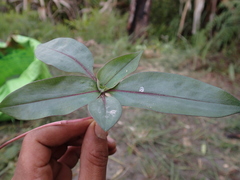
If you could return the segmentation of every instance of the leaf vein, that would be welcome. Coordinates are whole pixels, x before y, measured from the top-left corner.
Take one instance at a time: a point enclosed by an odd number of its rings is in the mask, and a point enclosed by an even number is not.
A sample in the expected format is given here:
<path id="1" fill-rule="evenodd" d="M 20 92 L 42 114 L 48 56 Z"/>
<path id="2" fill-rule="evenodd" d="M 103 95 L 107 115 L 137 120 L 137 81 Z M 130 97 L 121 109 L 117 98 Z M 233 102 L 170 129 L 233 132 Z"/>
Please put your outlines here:
<path id="1" fill-rule="evenodd" d="M 113 75 L 104 85 L 105 87 L 106 85 L 107 84 L 120 72 L 134 60 L 137 56 L 136 56 L 126 64 Z"/>
<path id="2" fill-rule="evenodd" d="M 186 100 L 199 102 L 210 103 L 216 104 L 218 103 L 206 101 L 202 101 L 197 99 L 186 98 L 184 97 L 174 96 L 163 94 L 154 93 L 146 92 L 131 91 L 125 90 L 120 90 L 114 89 L 109 91 L 110 92 L 121 92 L 125 93 L 140 94 L 149 95 L 156 96 L 167 97 L 181 99 Z M 220 103 L 218 104 L 230 105 L 232 104 L 228 104 Z M 235 105 L 233 106 L 237 106 L 239 105 Z"/>
<path id="3" fill-rule="evenodd" d="M 82 95 L 91 93 L 98 92 L 97 90 L 93 91 L 86 92 L 75 94 L 63 96 L 52 98 L 45 99 L 41 100 L 38 100 L 30 102 L 23 103 L 14 105 L 5 106 L 1 108 L 0 106 L 0 110 L 1 109 L 12 107 L 14 107 L 28 104 L 35 103 L 43 101 L 47 101 L 56 99 L 67 98 L 69 97 Z"/>
<path id="4" fill-rule="evenodd" d="M 62 52 L 55 49 L 49 48 L 52 50 L 62 54 L 68 57 L 78 64 L 89 76 L 91 78 L 94 80 L 96 80 L 95 76 L 93 75 L 95 74 L 93 74 L 80 62 L 75 58 L 72 56 Z"/>

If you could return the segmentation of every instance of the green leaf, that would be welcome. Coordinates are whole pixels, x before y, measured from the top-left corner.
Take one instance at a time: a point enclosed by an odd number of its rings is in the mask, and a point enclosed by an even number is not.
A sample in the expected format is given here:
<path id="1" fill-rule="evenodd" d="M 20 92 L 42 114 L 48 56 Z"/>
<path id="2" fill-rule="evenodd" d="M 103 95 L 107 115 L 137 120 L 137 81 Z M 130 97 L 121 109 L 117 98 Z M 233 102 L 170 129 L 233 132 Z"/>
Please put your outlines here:
<path id="1" fill-rule="evenodd" d="M 91 115 L 97 123 L 101 126 L 103 130 L 107 131 L 108 130 L 118 121 L 120 117 L 122 112 L 122 108 L 121 105 L 117 99 L 113 97 L 107 97 L 103 95 L 99 97 L 99 98 L 92 102 L 88 105 L 88 109 Z"/>
<path id="2" fill-rule="evenodd" d="M 46 43 L 42 44 L 39 45 L 35 51 L 35 54 L 37 58 L 45 63 L 53 66 L 61 70 L 68 72 L 78 72 L 83 73 L 89 77 L 95 80 L 95 76 L 93 72 L 93 58 L 91 53 L 87 47 L 81 43 L 73 39 L 69 38 L 57 38 Z"/>
<path id="3" fill-rule="evenodd" d="M 56 77 L 34 82 L 27 85 L 13 92 L 6 97 L 0 104 L 0 111 L 14 117 L 18 119 L 22 119 L 27 120 L 36 119 L 45 117 L 50 116 L 67 114 L 85 105 L 94 100 L 99 96 L 99 92 L 97 88 L 96 82 L 91 79 L 87 77 L 77 76 L 62 76 L 60 77 Z"/>
<path id="4" fill-rule="evenodd" d="M 0 73 L 1 71 L 0 79 L 0 102 L 9 94 L 15 90 L 33 81 L 47 78 L 51 77 L 46 65 L 42 62 L 37 59 L 34 54 L 34 49 L 41 43 L 36 40 L 28 37 L 18 35 L 12 35 L 7 42 L 0 42 Z M 11 120 L 12 118 L 0 112 L 0 121 Z"/>
<path id="5" fill-rule="evenodd" d="M 116 86 L 123 78 L 137 69 L 140 58 L 142 54 L 142 52 L 137 52 L 135 53 L 129 54 L 118 57 L 110 61 L 106 64 L 99 70 L 97 74 L 98 82 L 98 86 L 99 90 L 103 92 Z"/>
<path id="6" fill-rule="evenodd" d="M 188 115 L 200 116 L 215 117 L 221 117 L 240 112 L 240 101 L 228 93 L 221 89 L 202 82 L 191 78 L 173 74 L 154 72 L 141 72 L 143 73 L 138 73 L 131 76 L 122 81 L 116 88 L 108 92 L 113 96 L 116 97 L 122 105 L 126 106 L 130 106 L 147 109 L 153 110 L 165 113 L 181 114 Z"/>

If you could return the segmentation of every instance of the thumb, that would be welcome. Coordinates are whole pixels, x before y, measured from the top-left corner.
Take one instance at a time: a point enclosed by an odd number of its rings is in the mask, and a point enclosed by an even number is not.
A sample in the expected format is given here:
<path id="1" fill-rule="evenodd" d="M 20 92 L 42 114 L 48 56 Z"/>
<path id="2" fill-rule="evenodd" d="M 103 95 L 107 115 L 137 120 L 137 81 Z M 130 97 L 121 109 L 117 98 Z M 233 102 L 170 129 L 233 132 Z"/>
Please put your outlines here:
<path id="1" fill-rule="evenodd" d="M 88 179 L 95 180 L 105 180 L 106 178 L 106 173 L 108 157 L 109 153 L 108 154 L 108 149 L 107 132 L 103 131 L 101 127 L 95 122 L 92 122 L 88 129 L 86 133 L 82 144 L 80 162 L 80 171 L 79 180 L 84 180 Z"/>

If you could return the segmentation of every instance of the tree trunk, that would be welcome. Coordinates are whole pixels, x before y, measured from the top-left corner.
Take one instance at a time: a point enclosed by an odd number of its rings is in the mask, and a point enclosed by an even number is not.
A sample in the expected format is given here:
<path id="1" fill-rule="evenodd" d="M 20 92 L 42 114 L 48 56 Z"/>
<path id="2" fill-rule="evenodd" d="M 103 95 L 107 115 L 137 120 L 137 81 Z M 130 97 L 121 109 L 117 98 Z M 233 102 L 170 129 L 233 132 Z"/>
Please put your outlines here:
<path id="1" fill-rule="evenodd" d="M 146 29 L 148 25 L 149 21 L 150 9 L 151 4 L 151 0 L 131 0 L 130 9 L 130 15 L 128 20 L 128 24 L 127 28 L 129 35 L 132 35 L 132 40 L 134 41 L 138 38 L 144 38 L 147 36 L 147 32 Z"/>
<path id="2" fill-rule="evenodd" d="M 180 22 L 178 30 L 178 37 L 181 37 L 182 36 L 182 32 L 184 27 L 186 16 L 188 11 L 191 7 L 191 0 L 186 0 L 185 3 L 185 5 L 182 13 Z"/>

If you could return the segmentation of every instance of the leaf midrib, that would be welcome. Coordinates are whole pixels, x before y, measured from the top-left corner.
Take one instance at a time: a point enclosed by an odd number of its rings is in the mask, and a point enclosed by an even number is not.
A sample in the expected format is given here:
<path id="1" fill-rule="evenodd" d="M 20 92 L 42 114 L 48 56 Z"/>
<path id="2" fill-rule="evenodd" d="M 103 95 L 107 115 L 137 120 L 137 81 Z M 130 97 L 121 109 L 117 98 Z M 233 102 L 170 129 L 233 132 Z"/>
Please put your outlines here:
<path id="1" fill-rule="evenodd" d="M 88 75 L 90 78 L 96 81 L 96 77 L 93 75 L 95 74 L 93 74 L 80 62 L 75 58 L 72 56 L 57 50 L 52 48 L 48 48 L 50 49 L 57 52 L 62 54 L 68 57 L 78 64 Z"/>
<path id="2" fill-rule="evenodd" d="M 224 105 L 237 106 L 240 108 L 240 105 L 236 105 L 228 104 L 219 103 L 207 101 L 203 101 L 195 99 L 187 98 L 183 97 L 175 96 L 168 95 L 155 93 L 145 92 L 132 91 L 124 90 L 120 90 L 114 89 L 107 92 L 121 92 L 126 93 L 139 94 L 150 95 L 155 96 L 168 97 L 173 98 L 186 100 L 200 102 L 215 104 L 220 104 Z"/>
<path id="3" fill-rule="evenodd" d="M 109 79 L 104 85 L 105 87 L 107 83 L 108 84 L 116 75 L 117 74 L 121 71 L 135 59 L 138 55 L 136 56 L 130 61 L 120 69 L 118 69 L 120 70 L 116 72 L 112 77 L 112 78 Z"/>
<path id="4" fill-rule="evenodd" d="M 86 92 L 75 94 L 64 96 L 57 97 L 53 98 L 44 99 L 35 101 L 28 102 L 19 104 L 6 106 L 2 107 L 0 107 L 0 109 L 4 109 L 6 108 L 19 106 L 28 104 L 40 102 L 45 101 L 57 99 L 66 98 L 74 96 L 77 96 L 91 93 L 98 92 L 98 90 L 93 91 Z"/>

